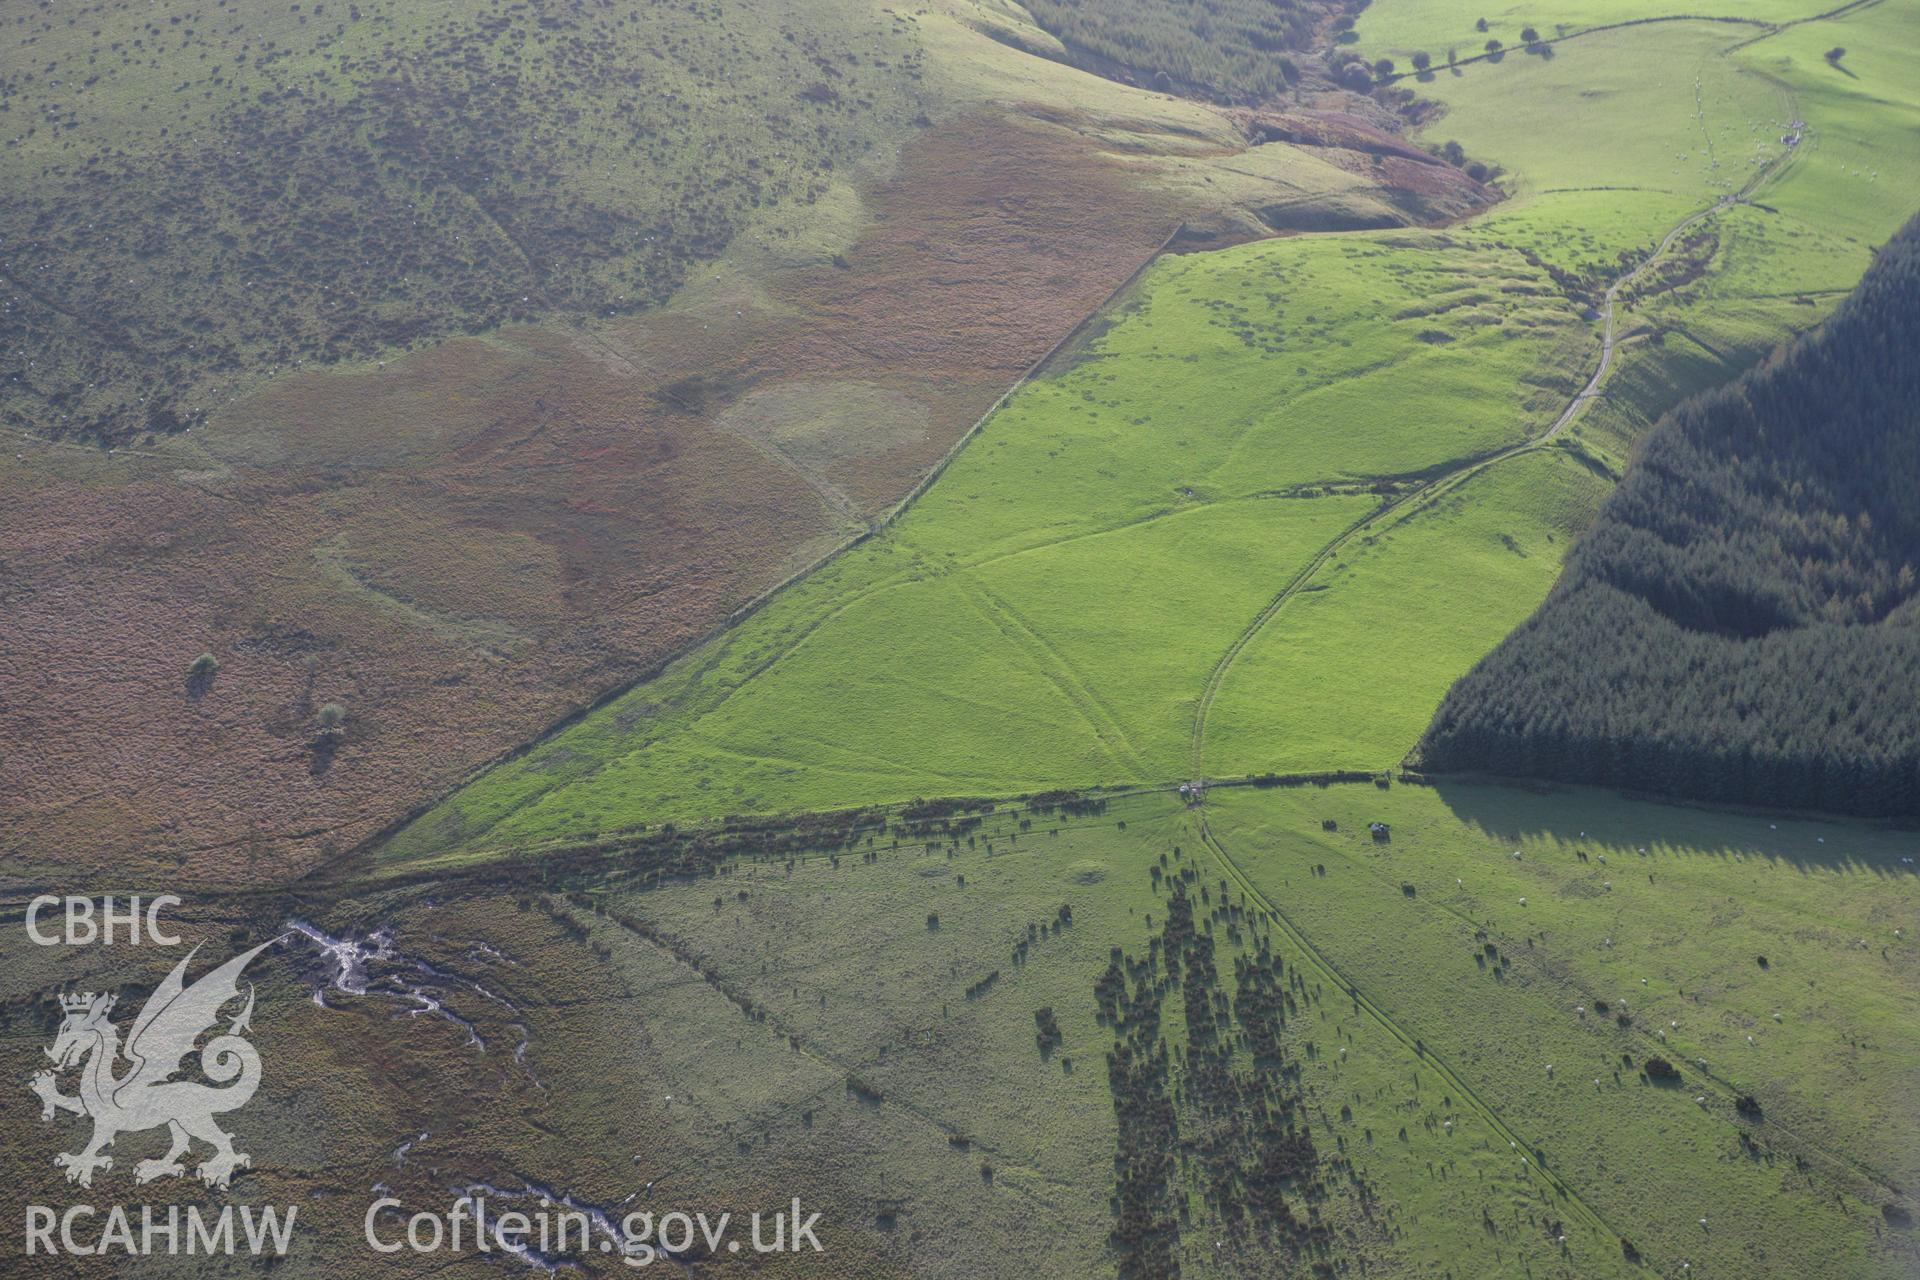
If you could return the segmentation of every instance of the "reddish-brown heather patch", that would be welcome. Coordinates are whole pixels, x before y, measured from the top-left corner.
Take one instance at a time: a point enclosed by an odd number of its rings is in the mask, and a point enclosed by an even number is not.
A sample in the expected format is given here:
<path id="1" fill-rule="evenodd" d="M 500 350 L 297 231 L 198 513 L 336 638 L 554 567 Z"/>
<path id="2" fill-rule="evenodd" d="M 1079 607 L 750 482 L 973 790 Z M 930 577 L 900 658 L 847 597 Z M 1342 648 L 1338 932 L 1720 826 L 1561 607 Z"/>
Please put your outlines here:
<path id="1" fill-rule="evenodd" d="M 257 883 L 294 877 L 349 849 L 560 717 L 688 647 L 740 605 L 897 500 L 1016 376 L 1061 338 L 1160 243 L 1176 214 L 1071 132 L 984 118 L 930 128 L 904 152 L 891 181 L 866 195 L 873 222 L 839 264 L 790 269 L 763 284 L 785 313 L 717 308 L 658 313 L 604 335 L 533 329 L 447 343 L 374 370 L 307 372 L 282 379 L 163 457 L 75 465 L 44 445 L 0 476 L 0 743 L 0 872 L 24 876 L 56 867 Z M 798 386 L 828 405 L 845 383 L 863 404 L 911 421 L 847 423 L 873 441 L 788 459 L 748 441 L 728 412 L 745 396 Z M 189 689 L 188 665 L 204 650 L 221 663 L 204 690 Z M 334 700 L 348 711 L 342 734 L 318 733 L 316 711 Z"/>

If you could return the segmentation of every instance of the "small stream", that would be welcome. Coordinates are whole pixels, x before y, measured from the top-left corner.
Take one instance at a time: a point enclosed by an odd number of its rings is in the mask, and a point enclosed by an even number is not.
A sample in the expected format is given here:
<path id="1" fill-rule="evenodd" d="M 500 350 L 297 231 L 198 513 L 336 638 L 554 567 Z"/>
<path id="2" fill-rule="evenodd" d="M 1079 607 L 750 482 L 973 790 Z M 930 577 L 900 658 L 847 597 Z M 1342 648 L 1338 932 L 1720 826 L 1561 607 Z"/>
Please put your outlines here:
<path id="1" fill-rule="evenodd" d="M 290 933 L 306 939 L 330 960 L 333 970 L 331 980 L 313 988 L 312 1000 L 327 1009 L 329 991 L 352 997 L 382 997 L 404 1001 L 411 1006 L 403 1011 L 406 1017 L 428 1016 L 453 1023 L 465 1032 L 471 1045 L 484 1054 L 489 1047 L 475 1023 L 447 1006 L 447 997 L 456 992 L 470 994 L 511 1014 L 520 1013 L 513 1003 L 477 981 L 447 972 L 425 961 L 402 953 L 397 948 L 392 930 L 384 925 L 362 938 L 335 937 L 306 920 L 295 918 L 286 923 Z M 511 1023 L 520 1040 L 513 1051 L 513 1062 L 533 1078 L 524 1058 L 532 1037 L 524 1021 Z M 506 958 L 481 942 L 473 946 L 504 963 Z"/>

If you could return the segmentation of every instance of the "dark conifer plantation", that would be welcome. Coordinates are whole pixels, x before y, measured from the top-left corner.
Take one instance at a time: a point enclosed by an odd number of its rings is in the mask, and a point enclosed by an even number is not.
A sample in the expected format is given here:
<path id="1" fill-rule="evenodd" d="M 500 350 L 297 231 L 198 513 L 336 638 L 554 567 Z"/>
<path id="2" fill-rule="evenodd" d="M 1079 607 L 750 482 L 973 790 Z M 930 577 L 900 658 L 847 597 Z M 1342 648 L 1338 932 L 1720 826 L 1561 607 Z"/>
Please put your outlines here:
<path id="1" fill-rule="evenodd" d="M 1422 741 L 1421 762 L 1437 771 L 1470 770 L 1604 784 L 1702 799 L 1879 815 L 1920 814 L 1920 409 L 1920 217 L 1898 232 L 1829 323 L 1731 385 L 1683 404 L 1653 429 L 1627 477 L 1570 556 L 1561 580 L 1539 611 L 1454 687 Z"/>

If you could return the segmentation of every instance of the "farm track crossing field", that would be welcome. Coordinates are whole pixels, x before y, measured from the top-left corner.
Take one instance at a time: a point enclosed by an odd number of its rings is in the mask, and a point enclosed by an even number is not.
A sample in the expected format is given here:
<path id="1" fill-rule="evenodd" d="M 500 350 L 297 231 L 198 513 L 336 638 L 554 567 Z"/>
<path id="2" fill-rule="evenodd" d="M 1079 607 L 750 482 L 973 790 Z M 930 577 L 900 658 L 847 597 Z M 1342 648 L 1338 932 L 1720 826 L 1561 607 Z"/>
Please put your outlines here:
<path id="1" fill-rule="evenodd" d="M 1431 131 L 1514 168 L 1515 199 L 1465 229 L 1295 238 L 1164 260 L 1145 275 L 1060 365 L 1013 397 L 902 520 L 755 618 L 543 747 L 482 777 L 387 845 L 388 856 L 577 839 L 650 822 L 1068 786 L 1166 784 L 1183 777 L 1391 766 L 1411 744 L 1447 685 L 1539 600 L 1638 430 L 1687 391 L 1719 381 L 1822 313 L 1865 265 L 1867 228 L 1895 221 L 1898 194 L 1830 215 L 1785 211 L 1812 182 L 1857 179 L 1856 138 L 1900 136 L 1911 114 L 1890 76 L 1835 90 L 1784 43 L 1809 39 L 1796 27 L 1739 48 L 1720 23 L 1633 26 L 1584 38 L 1550 60 L 1522 54 L 1459 68 L 1427 87 L 1448 109 Z M 1594 396 L 1565 415 L 1563 449 L 1478 465 L 1544 435 L 1592 375 Z M 1897 3 L 1847 15 L 1848 25 L 1898 22 Z M 1799 103 L 1800 86 L 1834 103 L 1832 125 Z M 1554 117 L 1552 103 L 1584 101 L 1580 114 Z"/>
<path id="2" fill-rule="evenodd" d="M 1321 1260 L 1407 1274 L 1896 1277 L 1910 1267 L 1914 1146 L 1899 1101 L 1920 1081 L 1909 834 L 1643 804 L 1587 792 L 1384 785 L 1450 683 L 1535 605 L 1647 424 L 1689 392 L 1719 383 L 1825 313 L 1913 204 L 1908 167 L 1878 174 L 1863 152 L 1912 140 L 1913 98 L 1898 74 L 1913 5 L 1888 3 L 1775 33 L 1710 22 L 1659 23 L 1568 39 L 1548 58 L 1513 52 L 1419 86 L 1449 108 L 1424 134 L 1509 167 L 1512 201 L 1451 230 L 1300 237 L 1162 260 L 1062 360 L 1012 398 L 901 519 L 660 678 L 468 786 L 379 850 L 389 869 L 479 865 L 660 824 L 948 796 L 1244 778 L 1182 814 L 1163 794 L 1117 794 L 1072 838 L 1043 813 L 977 802 L 916 847 L 898 807 L 854 874 L 917 857 L 922 884 L 894 877 L 884 905 L 834 894 L 834 937 L 925 912 L 926 947 L 889 942 L 887 976 L 817 998 L 782 975 L 821 973 L 812 923 L 781 908 L 778 945 L 708 922 L 734 909 L 699 885 L 634 895 L 630 909 L 711 939 L 700 954 L 748 982 L 812 1052 L 861 1027 L 864 1089 L 938 1125 L 946 1093 L 1021 1074 L 1032 1031 L 1018 1009 L 985 1016 L 999 993 L 1030 992 L 1044 1047 L 1080 1063 L 1104 1044 L 1045 967 L 1046 926 L 1009 966 L 925 963 L 986 924 L 968 857 L 1075 872 L 1103 911 L 1129 903 L 1113 946 L 1180 952 L 1187 911 L 1240 981 L 1277 957 L 1303 1001 L 1285 1033 L 1301 1091 L 1284 1095 L 1343 1192 L 1320 1199 Z M 1194 1165 L 1165 1186 L 1114 1165 L 1111 1247 L 1136 1261 L 1159 1256 L 1134 1227 L 1183 1203 L 1193 1216 L 1166 1246 L 1190 1274 L 1232 1274 L 1247 1256 L 1199 1152 L 1231 1146 L 1204 1103 L 1217 1069 L 1259 1081 L 1258 1020 L 1239 1024 L 1221 1061 L 1188 996 L 1166 1094 Z M 1050 1104 L 1003 1128 L 998 1095 L 969 1133 L 1015 1187 L 1032 1188 L 1026 1127 L 1088 1166 L 1137 1139 L 1143 1076 L 1113 1072 L 1109 1131 L 1091 1075 L 1050 1076 Z M 974 1019 L 969 1051 L 900 1051 L 874 1023 L 914 1024 L 915 975 L 963 986 L 939 1017 Z M 1141 841 L 1153 902 L 1107 886 L 1121 865 L 1088 854 L 1093 827 L 1105 848 Z M 1818 55 L 1840 40 L 1897 51 L 1843 79 Z M 1276 787 L 1258 774 L 1379 773 L 1383 784 Z M 1361 19 L 1360 49 L 1392 14 L 1390 2 Z"/>
<path id="3" fill-rule="evenodd" d="M 1577 353 L 1597 346 L 1592 330 L 1517 256 L 1450 233 L 1278 240 L 1161 261 L 1071 365 L 1023 389 L 900 521 L 727 636 L 463 793 L 399 838 L 394 853 L 476 842 L 494 846 L 583 835 L 652 821 L 903 800 L 917 794 L 991 794 L 1088 784 L 1162 783 L 1181 775 L 1207 668 L 1280 583 L 1421 474 L 1514 446 L 1546 430 L 1578 387 Z"/>
<path id="4" fill-rule="evenodd" d="M 903 12 L 848 0 L 792 5 L 307 4 L 266 13 L 203 0 L 108 0 L 85 13 L 21 9 L 0 25 L 0 556 L 9 570 L 0 730 L 36 746 L 0 756 L 0 855 L 10 870 L 143 866 L 196 881 L 297 875 L 354 848 L 480 766 L 692 646 L 768 589 L 840 549 L 907 493 L 1023 374 L 1186 223 L 1193 243 L 1223 243 L 1259 228 L 1249 209 L 1286 205 L 1362 226 L 1453 216 L 1488 198 L 1456 167 L 1254 140 L 1205 105 L 1125 87 L 1022 50 L 1050 39 L 1022 16 L 960 0 Z M 315 713 L 334 702 L 347 712 L 338 733 L 316 734 Z M 220 664 L 214 679 L 188 681 L 199 653 Z"/>

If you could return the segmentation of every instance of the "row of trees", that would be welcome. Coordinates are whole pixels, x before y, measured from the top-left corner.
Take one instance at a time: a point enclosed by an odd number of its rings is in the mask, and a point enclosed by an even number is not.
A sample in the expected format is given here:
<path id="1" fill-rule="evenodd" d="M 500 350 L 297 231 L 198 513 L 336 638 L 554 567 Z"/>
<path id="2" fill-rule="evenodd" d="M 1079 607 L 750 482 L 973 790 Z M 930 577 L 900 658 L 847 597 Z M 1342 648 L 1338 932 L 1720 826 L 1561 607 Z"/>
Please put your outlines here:
<path id="1" fill-rule="evenodd" d="M 1660 423 L 1593 528 L 1571 551 L 1563 578 L 1540 611 L 1451 690 L 1421 745 L 1424 766 L 1599 783 L 1706 799 L 1882 815 L 1920 814 L 1920 596 L 1920 360 L 1920 218 L 1887 244 L 1855 292 L 1824 327 L 1728 387 L 1688 401 Z"/>

